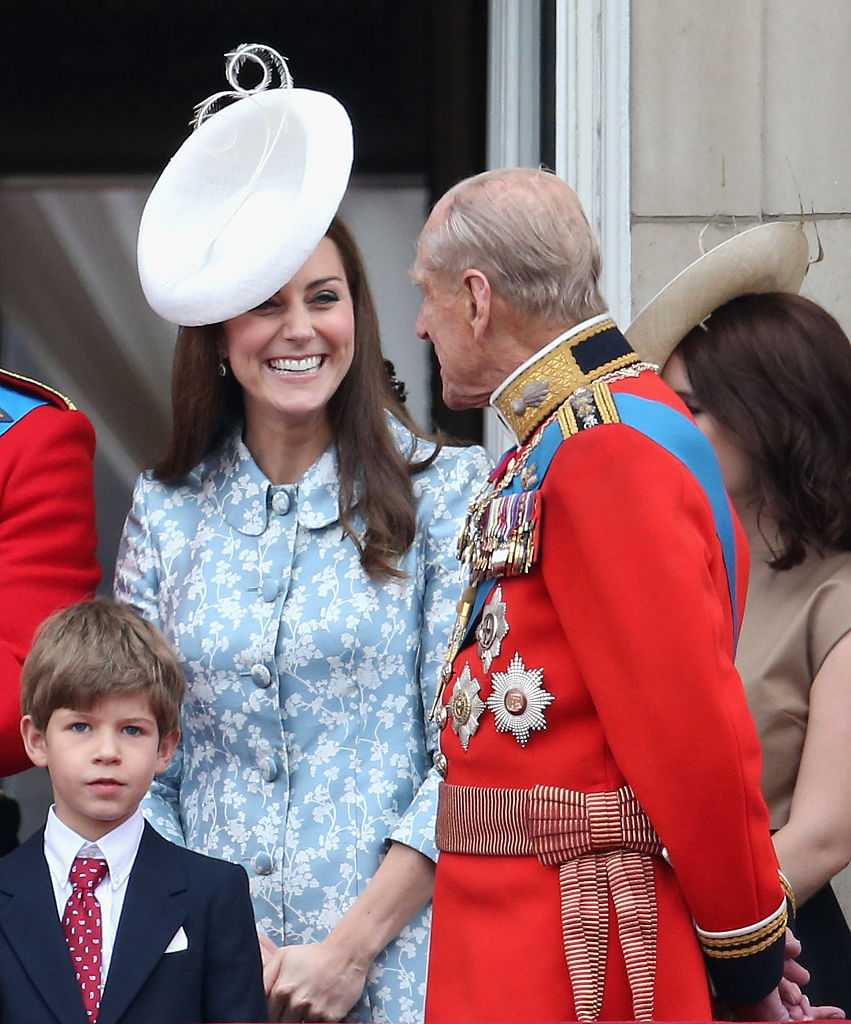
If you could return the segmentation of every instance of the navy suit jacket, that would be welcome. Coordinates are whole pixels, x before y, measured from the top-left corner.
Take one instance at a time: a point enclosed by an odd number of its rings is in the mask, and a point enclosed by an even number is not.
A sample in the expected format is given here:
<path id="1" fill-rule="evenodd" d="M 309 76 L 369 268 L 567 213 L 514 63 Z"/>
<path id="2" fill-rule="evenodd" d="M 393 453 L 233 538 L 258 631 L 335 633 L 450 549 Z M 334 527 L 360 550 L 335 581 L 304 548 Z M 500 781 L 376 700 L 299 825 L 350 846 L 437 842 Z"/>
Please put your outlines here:
<path id="1" fill-rule="evenodd" d="M 146 824 L 129 880 L 97 1024 L 201 1024 L 205 1022 L 252 1022 L 268 1020 L 260 957 L 245 871 L 240 867 L 188 851 L 165 840 Z M 49 870 L 43 853 L 43 829 L 0 861 L 0 1023 L 8 1024 L 87 1024 L 87 1018 L 58 915 Z M 181 926 L 189 942 L 186 949 L 165 954 L 166 948 Z"/>

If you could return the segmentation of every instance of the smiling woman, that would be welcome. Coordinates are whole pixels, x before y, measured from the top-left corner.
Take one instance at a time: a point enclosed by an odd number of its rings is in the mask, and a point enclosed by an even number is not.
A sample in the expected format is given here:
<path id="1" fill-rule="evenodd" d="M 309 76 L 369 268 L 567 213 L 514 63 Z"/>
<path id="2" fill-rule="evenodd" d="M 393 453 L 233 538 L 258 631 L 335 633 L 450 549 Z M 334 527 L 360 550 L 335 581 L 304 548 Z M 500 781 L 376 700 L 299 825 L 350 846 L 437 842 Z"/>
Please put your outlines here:
<path id="1" fill-rule="evenodd" d="M 340 254 L 335 242 L 326 236 L 292 280 L 282 287 L 273 297 L 251 311 L 224 322 L 223 354 L 242 390 L 245 410 L 245 440 L 260 466 L 273 483 L 294 483 L 333 439 L 327 413 L 328 404 L 352 364 L 354 342 L 354 308 Z"/>
<path id="2" fill-rule="evenodd" d="M 456 539 L 470 494 L 489 468 L 482 449 L 444 446 L 417 429 L 393 388 L 385 368 L 375 309 L 356 241 L 335 215 L 352 150 L 331 138 L 341 125 L 292 89 L 283 129 L 275 101 L 266 101 L 259 151 L 233 144 L 218 151 L 195 139 L 223 114 L 235 133 L 256 114 L 254 98 L 213 115 L 186 144 L 201 147 L 186 176 L 161 178 L 140 231 L 140 263 L 153 307 L 181 324 L 174 363 L 172 436 L 165 458 L 138 481 L 119 554 L 115 594 L 160 626 L 177 649 L 188 680 L 181 742 L 171 767 L 155 780 L 146 805 L 154 826 L 177 843 L 242 864 L 248 872 L 263 955 L 270 1014 L 274 1020 L 371 1020 L 413 1024 L 422 1020 L 430 917 L 437 787 L 435 728 L 427 719 L 457 597 Z M 192 194 L 220 170 L 211 153 L 229 166 L 221 180 L 237 182 L 235 193 L 195 198 L 203 254 L 164 276 L 155 258 L 175 192 Z M 257 158 L 282 170 L 263 184 L 266 191 L 283 192 L 302 174 L 297 196 L 273 196 L 274 217 L 254 218 L 253 186 L 262 175 Z M 291 172 L 318 137 L 327 158 Z M 227 225 L 208 252 L 209 224 Z M 308 141 L 281 138 L 297 124 Z"/>

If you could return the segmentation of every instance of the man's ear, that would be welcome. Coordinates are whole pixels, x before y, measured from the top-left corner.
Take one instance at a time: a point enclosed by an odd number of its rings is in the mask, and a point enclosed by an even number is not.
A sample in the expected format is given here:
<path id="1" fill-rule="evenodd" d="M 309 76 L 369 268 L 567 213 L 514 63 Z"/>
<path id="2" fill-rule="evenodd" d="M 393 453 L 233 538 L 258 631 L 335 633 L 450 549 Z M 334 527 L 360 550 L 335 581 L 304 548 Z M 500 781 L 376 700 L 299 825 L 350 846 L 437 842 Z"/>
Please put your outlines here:
<path id="1" fill-rule="evenodd" d="M 475 269 L 467 269 L 463 276 L 463 284 L 467 291 L 468 305 L 468 318 L 476 341 L 481 339 L 490 321 L 492 296 L 490 284 L 485 274 Z"/>
<path id="2" fill-rule="evenodd" d="M 46 741 L 44 732 L 37 728 L 31 716 L 27 715 L 22 718 L 20 725 L 21 734 L 26 752 L 33 764 L 39 767 L 47 767 L 48 762 Z"/>
<path id="3" fill-rule="evenodd" d="M 155 774 L 159 774 L 167 768 L 176 750 L 181 734 L 179 729 L 175 729 L 163 736 L 160 741 L 158 749 L 157 760 L 155 770 Z"/>

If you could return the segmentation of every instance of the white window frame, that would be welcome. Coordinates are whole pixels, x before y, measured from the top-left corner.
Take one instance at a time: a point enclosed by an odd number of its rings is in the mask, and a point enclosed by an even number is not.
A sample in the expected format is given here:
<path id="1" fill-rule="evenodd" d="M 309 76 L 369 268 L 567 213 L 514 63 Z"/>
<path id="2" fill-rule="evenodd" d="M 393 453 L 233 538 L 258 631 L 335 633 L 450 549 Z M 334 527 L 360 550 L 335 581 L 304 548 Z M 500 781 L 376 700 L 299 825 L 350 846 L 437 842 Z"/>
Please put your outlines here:
<path id="1" fill-rule="evenodd" d="M 614 318 L 625 327 L 631 314 L 630 121 L 630 0 L 555 0 L 555 172 L 575 187 L 601 245 L 603 260 L 602 289 Z M 541 6 L 539 0 L 489 0 L 487 167 L 536 166 L 540 163 L 540 94 Z M 495 457 L 511 443 L 511 438 L 490 410 L 485 413 L 485 444 Z"/>

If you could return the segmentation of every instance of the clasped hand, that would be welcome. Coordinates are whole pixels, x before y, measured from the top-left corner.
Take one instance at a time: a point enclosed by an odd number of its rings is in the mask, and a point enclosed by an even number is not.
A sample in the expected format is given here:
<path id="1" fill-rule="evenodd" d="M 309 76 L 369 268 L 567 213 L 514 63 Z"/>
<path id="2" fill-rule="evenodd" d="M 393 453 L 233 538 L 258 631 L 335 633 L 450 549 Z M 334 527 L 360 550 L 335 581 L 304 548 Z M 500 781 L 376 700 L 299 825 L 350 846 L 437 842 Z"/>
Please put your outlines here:
<path id="1" fill-rule="evenodd" d="M 784 974 L 777 988 L 758 1003 L 732 1007 L 735 1019 L 747 1021 L 806 1021 L 826 1019 L 844 1019 L 844 1013 L 840 1008 L 832 1006 L 812 1006 L 801 988 L 809 979 L 809 972 L 796 961 L 802 950 L 800 943 L 787 927 L 785 938 L 785 957 Z"/>
<path id="2" fill-rule="evenodd" d="M 279 947 L 268 937 L 260 935 L 259 940 L 263 965 L 263 979 L 271 1021 L 290 1021 L 331 1022 L 340 1021 L 358 1000 L 364 988 L 368 964 L 361 964 L 329 937 L 321 942 L 308 945 Z"/>

